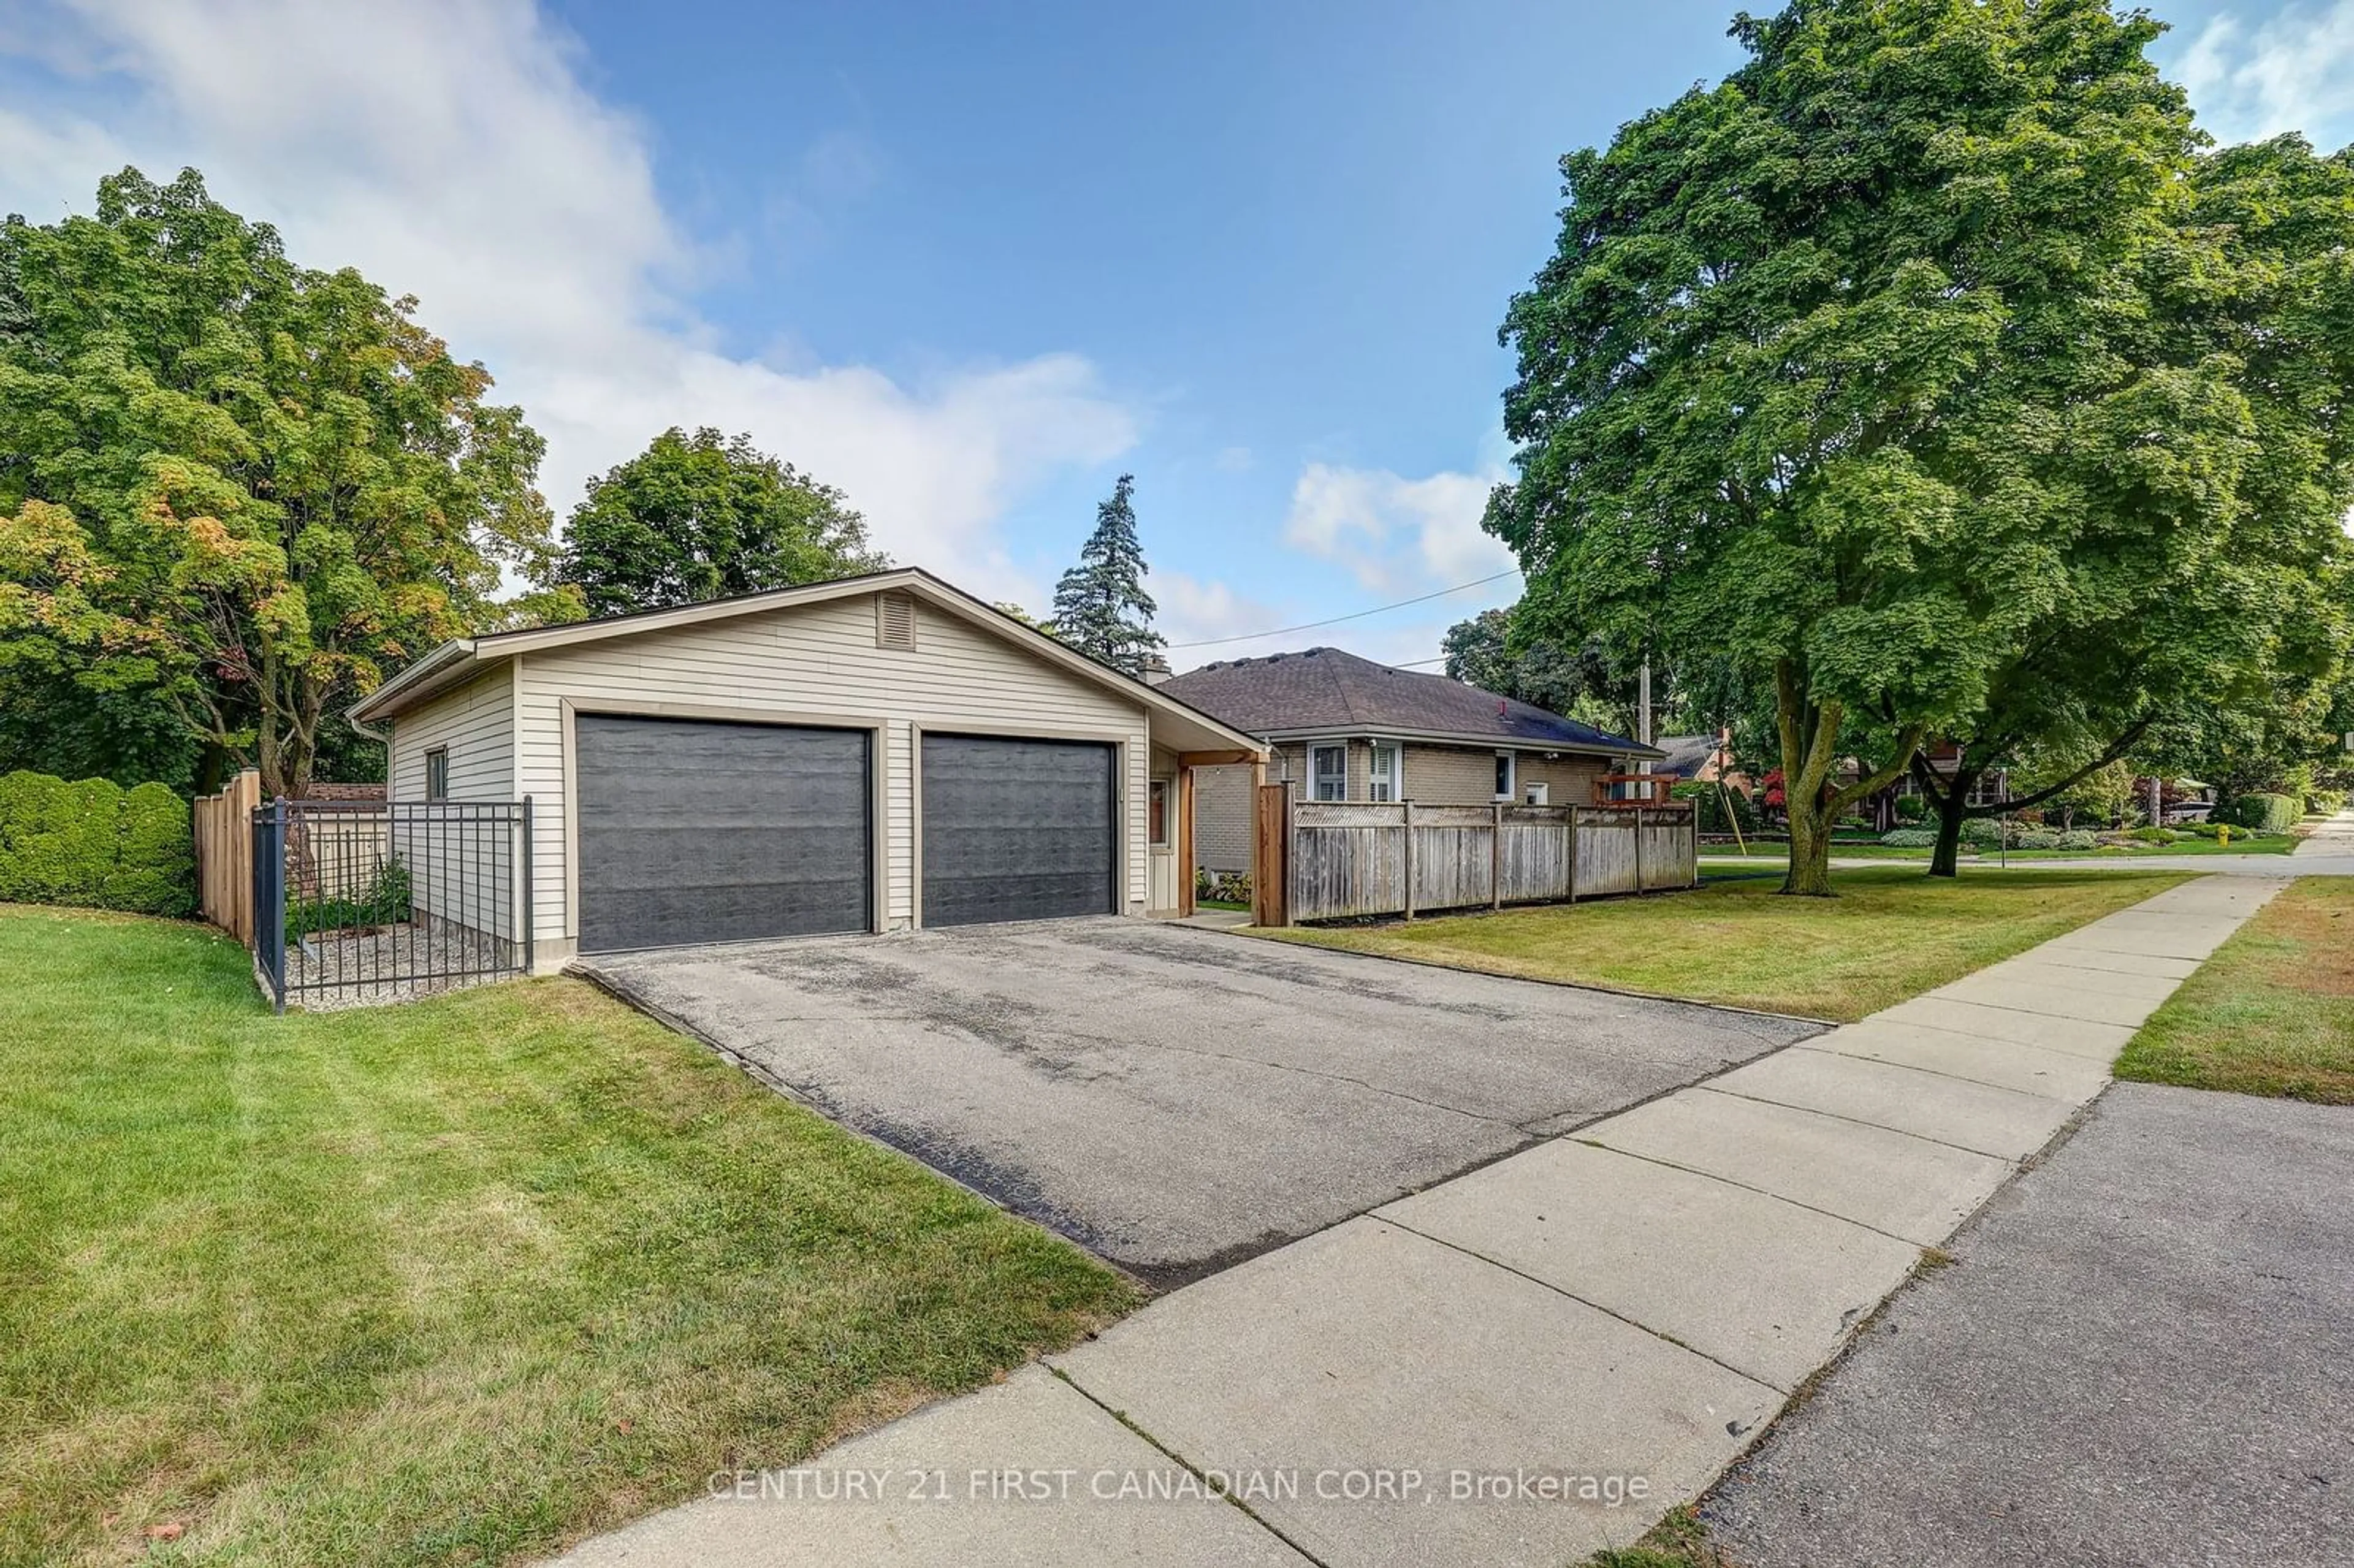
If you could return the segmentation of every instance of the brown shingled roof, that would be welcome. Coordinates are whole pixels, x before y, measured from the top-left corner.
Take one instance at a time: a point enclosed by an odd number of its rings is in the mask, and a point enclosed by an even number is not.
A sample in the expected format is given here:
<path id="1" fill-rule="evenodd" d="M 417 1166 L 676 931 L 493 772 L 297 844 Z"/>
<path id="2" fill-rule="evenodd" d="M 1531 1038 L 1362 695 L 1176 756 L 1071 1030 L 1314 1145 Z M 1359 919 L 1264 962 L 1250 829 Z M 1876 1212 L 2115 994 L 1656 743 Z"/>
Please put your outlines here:
<path id="1" fill-rule="evenodd" d="M 1159 689 L 1241 730 L 1264 737 L 1304 732 L 1399 733 L 1494 744 L 1654 755 L 1648 747 L 1560 715 L 1437 675 L 1392 668 L 1328 646 L 1298 652 L 1213 663 L 1164 682 Z"/>

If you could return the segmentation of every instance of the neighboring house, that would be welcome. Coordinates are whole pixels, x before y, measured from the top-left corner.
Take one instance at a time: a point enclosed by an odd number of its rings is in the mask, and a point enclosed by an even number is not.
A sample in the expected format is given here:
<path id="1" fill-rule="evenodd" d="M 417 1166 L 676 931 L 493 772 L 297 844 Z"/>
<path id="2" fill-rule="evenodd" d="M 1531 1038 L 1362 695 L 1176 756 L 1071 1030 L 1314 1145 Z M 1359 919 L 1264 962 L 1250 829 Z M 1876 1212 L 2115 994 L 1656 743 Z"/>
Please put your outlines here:
<path id="1" fill-rule="evenodd" d="M 1729 726 L 1713 735 L 1703 734 L 1663 736 L 1657 742 L 1664 757 L 1653 770 L 1671 776 L 1680 781 L 1712 783 L 1721 782 L 1744 797 L 1754 791 L 1754 782 L 1739 764 L 1734 753 Z"/>
<path id="2" fill-rule="evenodd" d="M 1591 803 L 1598 778 L 1662 753 L 1571 719 L 1437 675 L 1395 669 L 1329 647 L 1302 652 L 1214 663 L 1162 682 L 1156 688 L 1270 744 L 1267 779 L 1292 782 L 1300 800 L 1476 804 L 1543 797 L 1551 804 Z M 1251 769 L 1226 768 L 1203 770 L 1196 790 L 1195 864 L 1214 872 L 1250 870 L 1253 852 Z"/>
<path id="3" fill-rule="evenodd" d="M 1256 739 L 1055 641 L 928 574 L 912 568 L 587 622 L 504 632 L 444 644 L 354 706 L 353 721 L 387 737 L 392 800 L 533 800 L 533 924 L 543 965 L 574 952 L 1099 913 L 1180 913 L 1191 908 L 1192 877 L 1178 874 L 1184 804 L 1194 766 L 1253 762 L 1263 754 Z"/>

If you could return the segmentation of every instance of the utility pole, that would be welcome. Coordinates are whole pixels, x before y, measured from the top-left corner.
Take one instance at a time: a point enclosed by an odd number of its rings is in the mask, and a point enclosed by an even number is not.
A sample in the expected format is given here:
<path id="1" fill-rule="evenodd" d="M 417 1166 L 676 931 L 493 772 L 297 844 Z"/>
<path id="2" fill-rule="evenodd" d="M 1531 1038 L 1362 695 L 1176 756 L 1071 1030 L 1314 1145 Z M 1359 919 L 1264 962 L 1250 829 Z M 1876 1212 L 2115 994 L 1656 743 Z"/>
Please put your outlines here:
<path id="1" fill-rule="evenodd" d="M 1647 654 L 1641 662 L 1638 673 L 1638 738 L 1646 747 L 1653 745 L 1653 724 L 1650 662 Z M 1648 775 L 1653 771 L 1652 760 L 1647 758 L 1638 763 L 1638 772 Z M 1646 798 L 1650 794 L 1650 786 L 1641 786 Z"/>

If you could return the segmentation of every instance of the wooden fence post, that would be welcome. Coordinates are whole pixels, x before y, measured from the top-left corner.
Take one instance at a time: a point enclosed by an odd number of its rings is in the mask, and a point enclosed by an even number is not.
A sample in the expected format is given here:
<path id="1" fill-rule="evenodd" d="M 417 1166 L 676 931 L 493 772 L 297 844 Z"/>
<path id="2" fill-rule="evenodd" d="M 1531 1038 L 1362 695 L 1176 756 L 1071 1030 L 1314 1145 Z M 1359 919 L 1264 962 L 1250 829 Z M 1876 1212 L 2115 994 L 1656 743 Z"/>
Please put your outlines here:
<path id="1" fill-rule="evenodd" d="M 1416 915 L 1416 863 L 1415 832 L 1415 807 L 1412 799 L 1402 801 L 1404 833 L 1404 918 L 1410 921 Z"/>
<path id="2" fill-rule="evenodd" d="M 1263 927 L 1285 927 L 1290 924 L 1288 886 L 1291 822 L 1288 782 L 1261 785 L 1257 788 L 1254 855 L 1253 922 Z"/>
<path id="3" fill-rule="evenodd" d="M 1566 900 L 1571 906 L 1575 903 L 1577 895 L 1578 856 L 1578 826 L 1581 809 L 1574 803 L 1567 808 L 1567 879 Z"/>
<path id="4" fill-rule="evenodd" d="M 1643 849 L 1643 808 L 1638 804 L 1633 809 L 1634 836 L 1634 890 L 1638 895 L 1646 891 Z"/>
<path id="5" fill-rule="evenodd" d="M 1503 819 L 1503 803 L 1499 801 L 1492 804 L 1493 822 L 1491 832 L 1491 910 L 1500 911 L 1501 905 L 1503 860 L 1502 844 Z"/>

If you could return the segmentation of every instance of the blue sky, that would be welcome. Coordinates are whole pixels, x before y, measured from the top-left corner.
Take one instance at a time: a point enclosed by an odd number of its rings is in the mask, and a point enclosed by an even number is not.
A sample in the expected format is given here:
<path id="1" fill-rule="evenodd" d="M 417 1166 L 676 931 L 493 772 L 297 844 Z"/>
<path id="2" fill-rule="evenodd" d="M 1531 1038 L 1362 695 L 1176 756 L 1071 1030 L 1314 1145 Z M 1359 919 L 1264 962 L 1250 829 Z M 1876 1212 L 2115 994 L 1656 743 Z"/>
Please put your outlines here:
<path id="1" fill-rule="evenodd" d="M 543 483 L 560 517 L 582 483 L 672 422 L 737 429 L 854 495 L 885 548 L 988 595 L 1042 606 L 1116 474 L 1131 470 L 1165 632 L 1186 643 L 1344 614 L 1492 575 L 1511 563 L 1475 521 L 1505 456 L 1496 410 L 1511 363 L 1493 337 L 1506 301 L 1552 246 L 1559 155 L 1735 62 L 1719 5 L 1273 4 L 1164 6 L 497 3 L 339 6 L 281 0 L 0 4 L 0 205 L 41 218 L 88 207 L 97 176 L 129 161 L 160 174 L 194 162 L 226 201 L 280 224 L 302 260 L 359 266 L 493 373 L 551 440 Z M 2331 146 L 2354 139 L 2354 0 L 2158 6 L 2177 28 L 2161 51 L 2219 136 L 2302 127 Z M 1512 579 L 1320 631 L 1178 651 L 1177 663 L 1328 641 L 1394 662 L 1430 658 L 1446 624 L 1517 591 Z"/>

